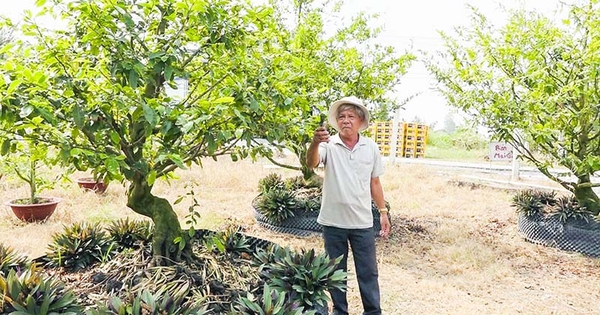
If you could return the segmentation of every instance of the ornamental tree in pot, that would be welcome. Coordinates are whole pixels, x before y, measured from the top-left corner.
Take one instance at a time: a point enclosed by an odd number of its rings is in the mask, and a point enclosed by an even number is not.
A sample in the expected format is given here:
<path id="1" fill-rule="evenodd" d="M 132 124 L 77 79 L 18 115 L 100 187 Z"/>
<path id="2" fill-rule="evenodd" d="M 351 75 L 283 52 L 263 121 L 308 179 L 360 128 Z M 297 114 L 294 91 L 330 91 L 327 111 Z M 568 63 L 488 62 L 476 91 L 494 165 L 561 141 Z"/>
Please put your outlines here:
<path id="1" fill-rule="evenodd" d="M 81 177 L 76 180 L 78 186 L 87 191 L 93 191 L 98 194 L 103 194 L 106 190 L 108 187 L 108 183 L 104 180 L 100 178 L 94 177 Z"/>
<path id="2" fill-rule="evenodd" d="M 27 222 L 44 221 L 53 214 L 61 198 L 39 196 L 40 192 L 53 186 L 54 181 L 49 180 L 38 173 L 44 166 L 50 166 L 55 164 L 56 160 L 51 156 L 47 147 L 41 146 L 36 146 L 35 144 L 18 140 L 5 139 L 2 144 L 2 155 L 5 156 L 3 165 L 7 172 L 14 172 L 17 178 L 21 180 L 27 184 L 29 189 L 29 196 L 8 201 L 6 205 L 10 206 L 14 214 L 20 219 Z"/>

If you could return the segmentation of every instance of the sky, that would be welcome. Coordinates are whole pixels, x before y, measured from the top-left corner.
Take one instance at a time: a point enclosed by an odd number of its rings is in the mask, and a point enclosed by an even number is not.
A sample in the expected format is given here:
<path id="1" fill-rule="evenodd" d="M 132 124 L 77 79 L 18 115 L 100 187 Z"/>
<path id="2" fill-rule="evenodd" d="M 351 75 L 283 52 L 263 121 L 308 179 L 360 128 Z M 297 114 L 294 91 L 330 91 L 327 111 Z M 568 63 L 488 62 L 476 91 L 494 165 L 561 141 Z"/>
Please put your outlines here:
<path id="1" fill-rule="evenodd" d="M 501 24 L 504 18 L 500 7 L 532 9 L 549 16 L 553 15 L 561 2 L 570 2 L 557 0 L 472 0 L 345 0 L 341 13 L 333 18 L 348 22 L 352 16 L 359 12 L 376 13 L 380 16 L 374 21 L 383 28 L 383 33 L 377 38 L 380 43 L 394 46 L 398 52 L 402 52 L 408 49 L 414 52 L 421 50 L 432 52 L 442 49 L 442 42 L 437 31 L 451 31 L 455 26 L 467 24 L 469 13 L 467 3 L 477 7 L 490 19 Z M 402 99 L 415 94 L 419 95 L 405 105 L 405 109 L 400 111 L 400 118 L 405 121 L 414 121 L 417 116 L 423 122 L 430 125 L 435 124 L 436 128 L 442 128 L 447 115 L 452 114 L 456 122 L 460 123 L 461 115 L 447 105 L 445 99 L 432 89 L 434 81 L 420 61 L 416 61 L 403 78 L 395 96 Z M 23 10 L 29 8 L 34 8 L 35 0 L 0 0 L 0 15 L 5 15 L 17 21 Z"/>
<path id="2" fill-rule="evenodd" d="M 378 20 L 385 31 L 379 36 L 381 43 L 394 46 L 399 52 L 411 48 L 414 53 L 420 50 L 431 52 L 442 50 L 442 41 L 439 35 L 439 31 L 451 32 L 455 26 L 468 24 L 470 12 L 467 4 L 475 6 L 489 19 L 497 24 L 502 24 L 506 18 L 502 12 L 500 3 L 506 8 L 520 8 L 531 9 L 548 16 L 554 16 L 559 6 L 559 0 L 502 0 L 501 2 L 493 0 L 419 0 L 415 1 L 399 0 L 347 0 L 349 12 L 357 12 L 361 11 L 380 14 Z M 447 115 L 452 114 L 456 123 L 460 123 L 464 115 L 449 107 L 443 97 L 432 89 L 435 83 L 434 79 L 425 68 L 421 60 L 417 60 L 403 78 L 397 93 L 399 99 L 404 99 L 409 96 L 420 93 L 417 97 L 413 98 L 400 113 L 401 120 L 414 121 L 416 116 L 423 122 L 430 125 L 435 124 L 436 129 L 442 128 Z"/>

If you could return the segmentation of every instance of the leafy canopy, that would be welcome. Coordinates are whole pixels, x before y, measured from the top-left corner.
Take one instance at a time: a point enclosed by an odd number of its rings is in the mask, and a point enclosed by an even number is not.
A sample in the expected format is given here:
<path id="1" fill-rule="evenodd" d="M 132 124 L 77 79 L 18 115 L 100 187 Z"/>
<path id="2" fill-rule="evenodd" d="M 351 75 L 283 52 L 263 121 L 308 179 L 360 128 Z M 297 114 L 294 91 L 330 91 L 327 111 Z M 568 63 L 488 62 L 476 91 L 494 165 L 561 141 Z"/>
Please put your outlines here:
<path id="1" fill-rule="evenodd" d="M 445 50 L 427 64 L 439 81 L 438 89 L 446 96 L 449 104 L 470 113 L 477 123 L 489 128 L 494 137 L 512 144 L 523 158 L 531 162 L 547 176 L 575 194 L 580 204 L 597 215 L 600 210 L 599 200 L 592 187 L 599 185 L 591 182 L 590 177 L 600 169 L 600 106 L 600 98 L 598 82 L 600 71 L 600 13 L 598 1 L 590 1 L 584 6 L 570 6 L 569 16 L 558 23 L 535 12 L 511 11 L 505 25 L 498 27 L 489 22 L 487 18 L 473 8 L 471 25 L 457 28 L 454 35 L 442 34 L 445 41 Z M 555 165 L 561 165 L 570 170 L 573 176 L 565 178 L 555 176 L 548 169 Z"/>

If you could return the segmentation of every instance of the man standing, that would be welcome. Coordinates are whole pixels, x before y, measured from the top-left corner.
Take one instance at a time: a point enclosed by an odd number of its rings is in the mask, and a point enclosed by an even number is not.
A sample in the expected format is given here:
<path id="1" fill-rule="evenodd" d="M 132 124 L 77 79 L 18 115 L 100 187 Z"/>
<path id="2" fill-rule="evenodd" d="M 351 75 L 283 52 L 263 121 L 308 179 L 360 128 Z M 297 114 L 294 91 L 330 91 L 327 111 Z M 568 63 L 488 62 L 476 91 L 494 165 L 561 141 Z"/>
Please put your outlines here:
<path id="1" fill-rule="evenodd" d="M 348 245 L 350 245 L 355 263 L 355 269 L 365 315 L 369 314 L 381 314 L 379 284 L 371 202 L 372 198 L 380 211 L 381 230 L 380 235 L 385 238 L 390 234 L 390 223 L 379 176 L 383 174 L 383 164 L 377 145 L 372 139 L 360 135 L 360 131 L 367 129 L 369 124 L 369 111 L 357 97 L 346 97 L 333 103 L 329 110 L 328 123 L 339 132 L 332 137 L 323 125 L 314 131 L 313 138 L 307 153 L 307 165 L 313 168 L 322 163 L 325 171 L 321 207 L 318 221 L 323 227 L 323 235 L 326 251 L 332 259 L 344 255 L 339 267 L 347 272 Z M 333 314 L 349 314 L 346 293 L 340 290 L 330 290 L 334 308 Z"/>

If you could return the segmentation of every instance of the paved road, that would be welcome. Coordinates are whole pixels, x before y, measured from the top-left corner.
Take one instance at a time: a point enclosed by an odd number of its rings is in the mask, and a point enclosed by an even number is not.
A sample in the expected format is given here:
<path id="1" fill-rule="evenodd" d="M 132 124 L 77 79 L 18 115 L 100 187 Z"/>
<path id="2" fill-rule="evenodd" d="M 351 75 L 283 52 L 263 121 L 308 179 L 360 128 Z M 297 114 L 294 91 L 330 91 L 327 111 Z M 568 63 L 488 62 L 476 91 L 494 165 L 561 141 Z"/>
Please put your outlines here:
<path id="1" fill-rule="evenodd" d="M 526 166 L 519 167 L 518 178 L 517 180 L 512 179 L 512 163 L 507 163 L 491 162 L 487 163 L 459 162 L 428 159 L 410 158 L 396 158 L 394 163 L 401 164 L 415 164 L 426 165 L 440 169 L 440 171 L 457 173 L 461 174 L 461 178 L 467 181 L 483 184 L 487 184 L 504 188 L 532 188 L 555 189 L 561 190 L 562 188 L 548 178 L 534 167 Z M 576 180 L 566 168 L 554 168 L 549 171 L 561 179 L 568 180 Z M 592 178 L 592 182 L 600 182 L 600 177 L 596 176 Z M 391 163 L 391 158 L 385 157 L 386 162 Z M 600 187 L 594 190 L 600 194 Z"/>

